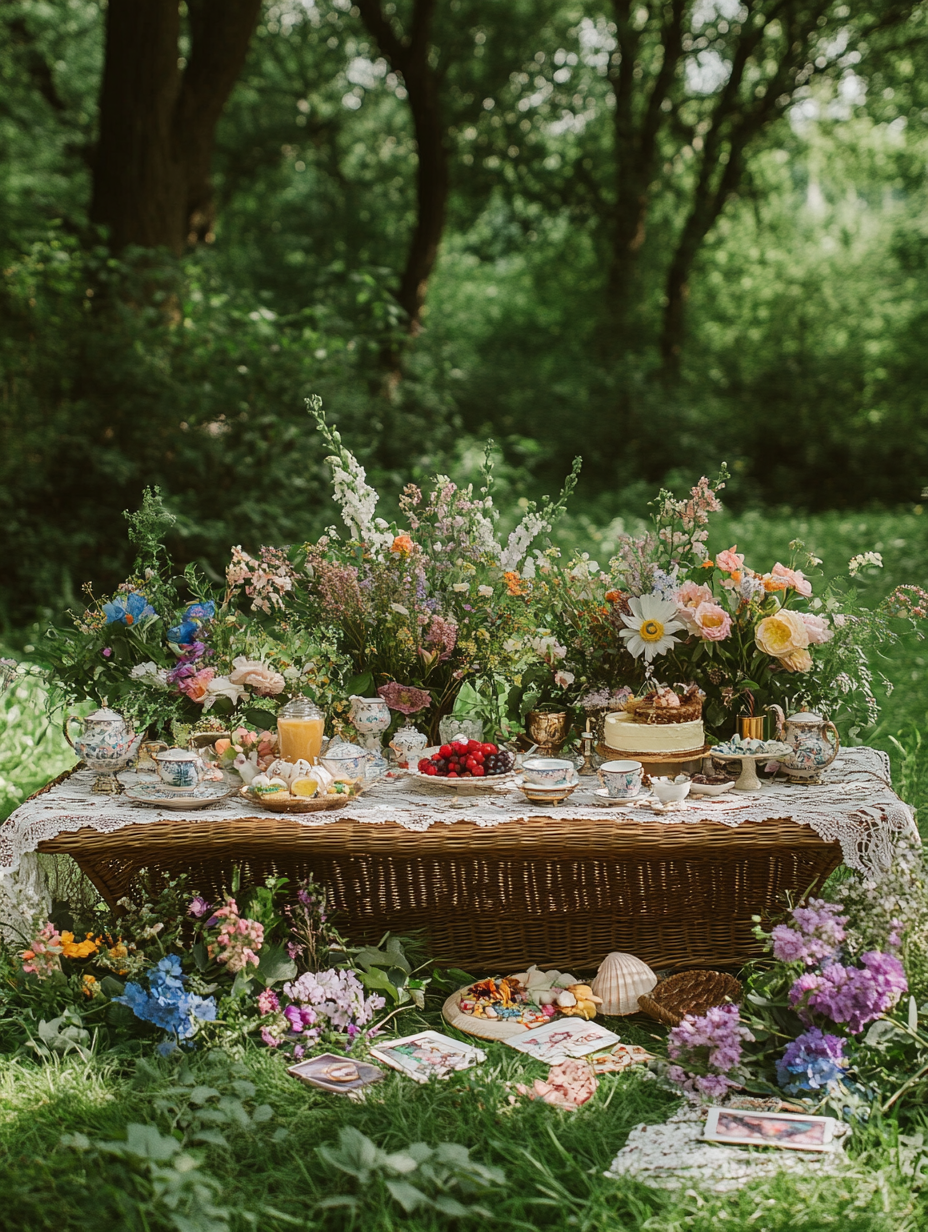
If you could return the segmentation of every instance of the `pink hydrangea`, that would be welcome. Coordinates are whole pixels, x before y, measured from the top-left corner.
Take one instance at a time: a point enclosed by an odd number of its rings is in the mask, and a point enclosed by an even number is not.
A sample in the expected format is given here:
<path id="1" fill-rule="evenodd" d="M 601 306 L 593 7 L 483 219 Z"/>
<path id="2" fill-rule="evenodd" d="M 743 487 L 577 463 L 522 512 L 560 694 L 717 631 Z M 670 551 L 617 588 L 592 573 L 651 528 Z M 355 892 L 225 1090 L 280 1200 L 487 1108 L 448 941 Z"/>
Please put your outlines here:
<path id="1" fill-rule="evenodd" d="M 260 960 L 257 955 L 263 944 L 264 936 L 263 925 L 258 922 L 240 917 L 235 899 L 228 897 L 224 906 L 216 910 L 208 923 L 209 928 L 220 922 L 219 931 L 214 940 L 207 944 L 208 957 L 226 966 L 230 972 L 239 972 L 249 965 L 258 966 Z"/>

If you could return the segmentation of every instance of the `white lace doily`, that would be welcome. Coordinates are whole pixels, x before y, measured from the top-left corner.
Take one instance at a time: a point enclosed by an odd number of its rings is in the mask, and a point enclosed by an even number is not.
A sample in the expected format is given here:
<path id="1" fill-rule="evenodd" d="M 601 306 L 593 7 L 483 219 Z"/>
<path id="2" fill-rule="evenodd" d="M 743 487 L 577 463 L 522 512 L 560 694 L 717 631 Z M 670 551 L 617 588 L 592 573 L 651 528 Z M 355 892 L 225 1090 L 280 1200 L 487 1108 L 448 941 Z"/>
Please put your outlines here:
<path id="1" fill-rule="evenodd" d="M 891 788 L 888 755 L 868 747 L 843 749 L 819 787 L 776 782 L 757 793 L 728 793 L 717 800 L 688 801 L 687 810 L 658 815 L 631 804 L 609 808 L 607 815 L 674 826 L 711 819 L 732 827 L 775 818 L 788 818 L 811 827 L 826 841 L 839 840 L 846 865 L 875 877 L 890 866 L 896 836 L 917 833 L 911 809 L 898 798 Z M 513 785 L 462 799 L 443 787 L 406 779 L 393 786 L 377 783 L 355 802 L 342 810 L 291 816 L 300 826 L 319 827 L 350 819 L 363 824 L 396 823 L 411 831 L 424 831 L 437 824 L 452 824 L 463 817 L 485 828 L 545 815 L 545 810 L 530 804 Z M 94 773 L 80 770 L 46 792 L 22 804 L 0 828 L 0 877 L 16 870 L 25 855 L 35 851 L 44 840 L 85 827 L 111 834 L 124 826 L 176 820 L 178 813 L 130 803 L 123 797 L 91 794 Z M 592 792 L 600 785 L 594 777 L 574 792 L 568 803 L 551 810 L 561 821 L 603 816 Z M 216 805 L 184 815 L 185 821 L 254 816 L 254 808 L 234 795 Z M 135 780 L 152 781 L 152 776 L 120 775 L 126 785 Z"/>

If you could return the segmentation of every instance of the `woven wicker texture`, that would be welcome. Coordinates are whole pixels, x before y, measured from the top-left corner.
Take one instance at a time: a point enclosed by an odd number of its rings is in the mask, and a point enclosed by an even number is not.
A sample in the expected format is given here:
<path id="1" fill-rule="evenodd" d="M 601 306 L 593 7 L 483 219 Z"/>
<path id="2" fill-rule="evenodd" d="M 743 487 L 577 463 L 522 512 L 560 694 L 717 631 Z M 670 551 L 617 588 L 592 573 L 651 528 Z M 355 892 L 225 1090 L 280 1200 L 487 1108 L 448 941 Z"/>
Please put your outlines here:
<path id="1" fill-rule="evenodd" d="M 394 824 L 368 826 L 337 814 L 327 826 L 307 830 L 294 819 L 266 814 L 255 818 L 176 820 L 129 825 L 111 834 L 85 828 L 40 842 L 40 851 L 72 854 L 109 903 L 135 893 L 142 868 L 164 878 L 186 872 L 202 894 L 214 897 L 230 884 L 233 866 L 241 866 L 243 883 L 262 883 L 268 875 L 311 876 L 327 886 L 342 929 L 355 941 L 377 942 L 385 931 L 424 930 L 434 958 L 472 972 L 517 970 L 534 963 L 566 970 L 593 970 L 611 950 L 633 953 L 653 967 L 730 966 L 759 953 L 751 916 L 780 906 L 785 892 L 814 891 L 841 861 L 840 846 L 785 818 L 730 828 L 708 820 L 673 829 L 602 812 L 584 821 L 549 815 L 488 829 L 464 818 L 417 833 Z"/>
<path id="2" fill-rule="evenodd" d="M 686 1014 L 701 1015 L 711 1008 L 728 1002 L 739 1003 L 742 995 L 742 987 L 739 981 L 730 975 L 710 970 L 694 970 L 680 972 L 660 982 L 649 995 L 643 995 L 638 998 L 639 1007 L 653 1018 L 669 1026 L 677 1026 Z"/>

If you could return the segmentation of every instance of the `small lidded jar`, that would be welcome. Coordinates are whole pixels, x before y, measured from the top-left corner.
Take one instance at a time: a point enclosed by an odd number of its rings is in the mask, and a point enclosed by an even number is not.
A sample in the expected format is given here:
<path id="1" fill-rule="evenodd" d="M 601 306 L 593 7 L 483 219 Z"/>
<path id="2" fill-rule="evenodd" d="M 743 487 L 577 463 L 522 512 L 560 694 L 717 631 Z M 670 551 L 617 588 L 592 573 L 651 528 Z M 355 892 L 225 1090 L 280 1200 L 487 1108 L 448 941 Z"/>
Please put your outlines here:
<path id="1" fill-rule="evenodd" d="M 301 696 L 293 699 L 282 708 L 278 714 L 277 727 L 280 759 L 293 763 L 302 759 L 312 764 L 316 763 L 320 753 L 323 740 L 325 719 L 322 710 L 307 698 Z"/>

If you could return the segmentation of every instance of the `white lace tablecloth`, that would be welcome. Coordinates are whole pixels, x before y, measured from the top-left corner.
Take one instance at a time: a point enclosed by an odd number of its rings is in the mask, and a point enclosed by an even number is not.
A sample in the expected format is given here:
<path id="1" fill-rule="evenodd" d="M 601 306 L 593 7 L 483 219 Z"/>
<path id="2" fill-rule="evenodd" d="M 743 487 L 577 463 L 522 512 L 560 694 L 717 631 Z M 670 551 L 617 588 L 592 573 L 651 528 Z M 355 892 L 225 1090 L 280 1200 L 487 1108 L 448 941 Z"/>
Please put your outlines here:
<path id="1" fill-rule="evenodd" d="M 826 841 L 839 840 L 846 864 L 871 876 L 890 867 L 896 836 L 917 833 L 911 809 L 892 792 L 888 755 L 867 747 L 843 749 L 819 787 L 773 782 L 757 793 L 730 792 L 716 800 L 689 800 L 681 811 L 659 815 L 634 804 L 610 807 L 607 815 L 674 826 L 713 819 L 732 828 L 772 818 L 788 818 L 811 827 Z M 403 777 L 396 785 L 375 784 L 344 810 L 291 816 L 300 826 L 319 827 L 350 819 L 363 824 L 396 823 L 411 831 L 424 831 L 436 824 L 453 824 L 464 817 L 482 827 L 492 827 L 543 815 L 545 810 L 530 804 L 512 784 L 472 796 L 459 797 L 449 789 Z M 0 828 L 0 876 L 14 872 L 27 854 L 35 851 L 44 840 L 85 827 L 110 834 L 126 826 L 172 820 L 178 813 L 128 802 L 124 797 L 91 794 L 94 773 L 82 770 L 19 807 Z M 602 816 L 593 794 L 599 783 L 592 777 L 555 811 L 560 821 Z M 255 809 L 236 795 L 205 809 L 183 814 L 185 821 L 255 816 Z M 119 776 L 127 786 L 138 777 L 131 772 Z"/>

